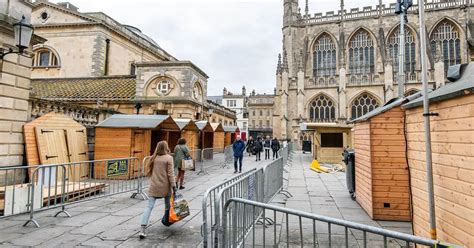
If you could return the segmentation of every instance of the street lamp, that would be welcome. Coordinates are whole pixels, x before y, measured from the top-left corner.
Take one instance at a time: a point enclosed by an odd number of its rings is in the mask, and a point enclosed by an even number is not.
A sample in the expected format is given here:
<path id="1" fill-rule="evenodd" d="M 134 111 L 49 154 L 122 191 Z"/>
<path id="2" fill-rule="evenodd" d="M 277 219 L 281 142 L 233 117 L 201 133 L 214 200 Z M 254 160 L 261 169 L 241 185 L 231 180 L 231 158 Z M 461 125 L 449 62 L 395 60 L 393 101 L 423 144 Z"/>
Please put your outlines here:
<path id="1" fill-rule="evenodd" d="M 30 41 L 33 34 L 33 27 L 32 25 L 27 23 L 25 18 L 23 15 L 21 21 L 13 25 L 15 40 L 16 47 L 18 48 L 18 51 L 14 51 L 14 50 L 10 48 L 7 52 L 0 51 L 0 59 L 3 60 L 4 56 L 8 54 L 14 53 L 21 54 L 23 53 L 25 49 L 29 47 Z"/>

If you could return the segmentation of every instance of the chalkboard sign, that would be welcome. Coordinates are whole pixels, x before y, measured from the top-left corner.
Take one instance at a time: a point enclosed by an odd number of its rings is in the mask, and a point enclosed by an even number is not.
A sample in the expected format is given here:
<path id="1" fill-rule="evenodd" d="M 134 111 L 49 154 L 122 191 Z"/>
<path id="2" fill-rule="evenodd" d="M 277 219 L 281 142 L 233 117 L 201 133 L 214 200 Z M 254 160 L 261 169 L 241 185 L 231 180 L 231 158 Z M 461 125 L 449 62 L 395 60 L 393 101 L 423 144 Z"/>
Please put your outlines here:
<path id="1" fill-rule="evenodd" d="M 128 160 L 111 160 L 113 161 L 108 161 L 106 162 L 107 168 L 107 177 L 116 176 L 127 175 L 128 173 Z"/>

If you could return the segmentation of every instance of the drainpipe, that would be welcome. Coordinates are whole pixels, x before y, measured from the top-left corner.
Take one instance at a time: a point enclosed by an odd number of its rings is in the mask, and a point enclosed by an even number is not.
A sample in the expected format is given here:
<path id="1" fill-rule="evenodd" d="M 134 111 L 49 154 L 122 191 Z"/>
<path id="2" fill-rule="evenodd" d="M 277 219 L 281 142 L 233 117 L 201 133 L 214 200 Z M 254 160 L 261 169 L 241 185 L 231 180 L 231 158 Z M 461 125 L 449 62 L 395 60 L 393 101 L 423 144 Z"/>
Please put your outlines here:
<path id="1" fill-rule="evenodd" d="M 107 76 L 109 73 L 109 64 L 108 66 L 109 61 L 109 57 L 110 43 L 110 39 L 106 39 L 105 42 L 106 40 L 106 44 L 105 59 L 104 72 L 104 76 Z"/>

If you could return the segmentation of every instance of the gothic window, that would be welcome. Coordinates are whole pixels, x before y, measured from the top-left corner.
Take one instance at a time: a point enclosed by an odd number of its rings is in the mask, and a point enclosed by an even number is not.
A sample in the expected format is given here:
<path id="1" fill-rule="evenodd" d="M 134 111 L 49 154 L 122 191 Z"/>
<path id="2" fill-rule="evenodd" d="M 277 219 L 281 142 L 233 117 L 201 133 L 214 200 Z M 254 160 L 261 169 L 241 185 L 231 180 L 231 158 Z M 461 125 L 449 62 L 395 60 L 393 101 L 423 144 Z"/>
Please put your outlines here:
<path id="1" fill-rule="evenodd" d="M 445 72 L 447 72 L 449 65 L 461 64 L 461 49 L 460 47 L 461 43 L 459 30 L 457 28 L 452 22 L 446 20 L 437 25 L 430 38 L 431 45 L 431 49 L 434 56 L 439 56 L 441 51 L 443 56 L 445 64 Z M 440 46 L 441 50 L 440 52 L 438 46 Z"/>
<path id="2" fill-rule="evenodd" d="M 35 54 L 33 58 L 33 66 L 36 67 L 55 67 L 59 65 L 57 56 L 54 52 L 50 50 L 45 48 L 42 48 L 35 51 Z"/>
<path id="3" fill-rule="evenodd" d="M 335 104 L 327 97 L 323 95 L 321 95 L 317 97 L 310 103 L 309 108 L 309 115 L 310 119 L 314 122 L 328 121 L 332 121 L 335 120 Z"/>
<path id="4" fill-rule="evenodd" d="M 336 72 L 336 47 L 331 37 L 327 34 L 322 34 L 318 39 L 314 45 L 313 51 L 313 73 L 314 77 L 334 76 Z"/>
<path id="5" fill-rule="evenodd" d="M 355 119 L 366 114 L 371 111 L 377 108 L 379 105 L 378 103 L 373 97 L 366 93 L 364 93 L 355 99 L 351 107 L 351 115 L 352 119 Z"/>
<path id="6" fill-rule="evenodd" d="M 416 57 L 416 46 L 414 36 L 412 32 L 405 26 L 405 60 L 404 64 L 406 73 L 415 73 Z M 393 70 L 394 74 L 398 73 L 399 65 L 399 41 L 400 29 L 399 27 L 392 32 L 388 39 L 388 43 L 387 44 L 389 55 L 393 62 Z"/>
<path id="7" fill-rule="evenodd" d="M 349 74 L 356 74 L 360 75 L 363 74 L 370 74 L 374 73 L 375 67 L 375 53 L 374 42 L 366 30 L 361 29 L 353 36 L 349 42 L 349 47 L 348 51 L 349 55 Z"/>

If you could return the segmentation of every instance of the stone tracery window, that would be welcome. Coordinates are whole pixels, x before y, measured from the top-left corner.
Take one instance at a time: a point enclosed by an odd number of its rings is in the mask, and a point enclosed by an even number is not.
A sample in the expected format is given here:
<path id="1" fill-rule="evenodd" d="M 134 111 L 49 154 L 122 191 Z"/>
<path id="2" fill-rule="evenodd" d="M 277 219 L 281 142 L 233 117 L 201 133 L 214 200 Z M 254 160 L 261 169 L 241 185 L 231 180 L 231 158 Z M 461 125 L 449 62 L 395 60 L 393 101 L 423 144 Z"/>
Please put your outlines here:
<path id="1" fill-rule="evenodd" d="M 445 65 L 445 71 L 446 73 L 450 65 L 461 64 L 461 47 L 460 33 L 457 27 L 449 20 L 445 20 L 437 25 L 430 38 L 431 48 L 433 55 L 435 56 L 442 52 Z M 439 51 L 438 44 L 442 45 L 441 46 L 441 51 Z"/>
<path id="2" fill-rule="evenodd" d="M 377 101 L 377 100 L 367 93 L 363 93 L 363 94 L 356 98 L 353 102 L 351 106 L 351 118 L 354 119 L 358 118 L 377 108 L 379 105 Z"/>
<path id="3" fill-rule="evenodd" d="M 315 43 L 313 49 L 313 76 L 316 77 L 334 76 L 336 72 L 336 46 L 331 38 L 328 34 L 322 34 Z"/>
<path id="4" fill-rule="evenodd" d="M 325 122 L 334 121 L 335 119 L 335 106 L 334 102 L 324 95 L 321 95 L 317 97 L 309 104 L 309 116 L 311 121 L 316 122 Z"/>
<path id="5" fill-rule="evenodd" d="M 375 69 L 375 53 L 374 42 L 369 33 L 365 30 L 361 29 L 353 36 L 349 42 L 348 56 L 349 58 L 349 74 L 359 74 L 357 75 L 366 74 L 373 74 Z"/>
<path id="6" fill-rule="evenodd" d="M 416 45 L 414 36 L 411 30 L 407 27 L 405 27 L 405 61 L 404 68 L 407 75 L 411 74 L 415 72 L 416 60 Z M 389 55 L 393 62 L 393 71 L 395 75 L 398 74 L 399 68 L 399 57 L 398 59 L 399 51 L 399 43 L 400 27 L 397 27 L 389 36 L 387 45 L 388 49 Z"/>

